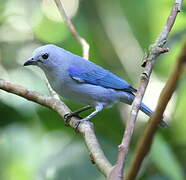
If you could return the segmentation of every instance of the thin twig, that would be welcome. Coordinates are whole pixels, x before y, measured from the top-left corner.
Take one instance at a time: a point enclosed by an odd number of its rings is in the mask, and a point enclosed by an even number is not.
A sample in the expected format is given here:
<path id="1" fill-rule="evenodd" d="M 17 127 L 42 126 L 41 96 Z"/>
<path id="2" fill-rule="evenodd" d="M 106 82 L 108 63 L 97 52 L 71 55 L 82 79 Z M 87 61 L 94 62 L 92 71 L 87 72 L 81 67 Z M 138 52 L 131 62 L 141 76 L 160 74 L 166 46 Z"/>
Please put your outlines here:
<path id="1" fill-rule="evenodd" d="M 60 96 L 53 90 L 49 83 L 47 79 L 46 80 L 46 84 L 48 89 L 51 96 L 59 100 L 60 100 Z"/>
<path id="2" fill-rule="evenodd" d="M 83 56 L 86 60 L 87 59 L 89 58 L 89 45 L 84 38 L 81 37 L 77 31 L 75 27 L 71 21 L 71 20 L 67 15 L 63 6 L 62 2 L 59 0 L 54 0 L 55 3 L 61 15 L 68 27 L 71 32 L 80 44 L 82 46 Z M 52 97 L 59 99 L 60 99 L 59 95 L 53 90 L 47 80 L 46 82 L 47 86 Z"/>
<path id="3" fill-rule="evenodd" d="M 148 84 L 149 80 L 152 70 L 154 64 L 158 56 L 162 54 L 163 53 L 168 51 L 168 49 L 163 47 L 170 32 L 174 23 L 181 6 L 182 2 L 182 1 L 175 0 L 175 2 L 173 5 L 172 9 L 165 25 L 161 33 L 158 37 L 155 43 L 150 46 L 149 50 L 144 58 L 144 60 L 142 66 L 146 68 L 145 69 L 141 76 L 141 77 L 136 96 L 132 105 L 132 109 L 127 124 L 121 144 L 119 146 L 118 158 L 116 163 L 110 174 L 108 179 L 111 180 L 119 180 L 123 179 L 123 171 L 125 164 L 126 157 L 131 139 L 134 129 L 136 120 L 140 106 L 141 103 Z"/>
<path id="4" fill-rule="evenodd" d="M 80 36 L 76 29 L 71 21 L 71 20 L 67 15 L 63 5 L 61 1 L 59 0 L 54 0 L 57 7 L 62 17 L 70 30 L 73 35 L 78 41 L 81 44 L 83 52 L 83 56 L 85 59 L 89 59 L 89 45 L 85 39 Z"/>
<path id="5" fill-rule="evenodd" d="M 146 156 L 150 149 L 150 147 L 152 143 L 153 136 L 154 136 L 158 126 L 158 124 L 161 120 L 165 109 L 172 95 L 176 88 L 176 86 L 180 77 L 184 71 L 186 67 L 186 42 L 179 57 L 175 67 L 163 89 L 160 95 L 156 109 L 147 126 L 143 135 L 140 139 L 136 149 L 136 152 L 134 153 L 134 157 L 132 161 L 131 166 L 127 175 L 127 180 L 133 180 L 136 178 L 137 174 L 145 156 Z"/>
<path id="6" fill-rule="evenodd" d="M 84 58 L 87 59 L 89 58 L 89 45 L 84 38 L 81 37 L 78 33 L 76 29 L 72 23 L 70 18 L 67 15 L 63 6 L 63 5 L 60 0 L 55 0 L 56 5 L 61 15 L 64 19 L 64 20 L 68 27 L 71 32 L 78 41 L 82 47 L 83 55 Z M 53 90 L 47 80 L 46 82 L 47 86 L 52 97 L 53 96 L 55 98 L 60 99 L 59 95 Z"/>
<path id="7" fill-rule="evenodd" d="M 0 89 L 1 89 L 10 93 L 12 93 L 22 97 L 26 99 L 37 103 L 47 107 L 55 111 L 63 118 L 65 114 L 71 112 L 69 108 L 61 101 L 52 97 L 45 95 L 35 91 L 31 90 L 19 85 L 11 83 L 7 81 L 0 79 Z M 84 122 L 86 123 L 82 123 L 78 126 L 78 130 L 84 138 L 86 145 L 88 149 L 91 153 L 95 163 L 99 170 L 107 177 L 111 169 L 111 165 L 105 156 L 99 144 L 95 135 L 93 125 L 89 122 Z M 74 117 L 72 117 L 70 122 L 69 124 L 72 128 L 76 129 L 76 123 L 78 119 Z"/>
<path id="8" fill-rule="evenodd" d="M 83 133 L 84 135 L 85 141 L 87 146 L 90 151 L 90 153 L 92 156 L 92 158 L 94 161 L 99 170 L 106 176 L 108 176 L 111 169 L 111 165 L 109 161 L 106 158 L 97 140 L 93 129 L 90 125 L 88 121 L 87 124 L 86 122 L 87 128 L 85 128 L 90 130 L 88 132 L 92 131 L 90 132 L 92 133 Z M 66 12 L 63 3 L 60 1 L 62 0 L 54 0 L 55 3 L 61 15 L 65 22 L 72 34 L 77 40 L 80 44 L 82 46 L 83 58 L 88 59 L 89 59 L 89 49 L 90 47 L 86 40 L 80 36 L 78 32 L 73 24 L 71 20 L 68 16 Z M 92 139 L 96 139 L 96 143 L 92 143 L 90 140 Z"/>

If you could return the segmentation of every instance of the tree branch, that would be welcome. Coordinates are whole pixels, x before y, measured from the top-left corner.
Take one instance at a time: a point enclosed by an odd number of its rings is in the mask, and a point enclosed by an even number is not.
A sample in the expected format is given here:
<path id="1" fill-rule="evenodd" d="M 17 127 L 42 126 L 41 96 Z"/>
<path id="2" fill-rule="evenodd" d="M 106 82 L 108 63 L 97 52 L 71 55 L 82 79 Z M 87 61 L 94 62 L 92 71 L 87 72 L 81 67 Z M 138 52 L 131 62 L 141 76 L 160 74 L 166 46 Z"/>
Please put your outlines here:
<path id="1" fill-rule="evenodd" d="M 172 9 L 165 25 L 161 33 L 158 37 L 154 44 L 152 44 L 149 48 L 149 50 L 145 56 L 143 62 L 142 66 L 146 68 L 145 69 L 141 76 L 141 77 L 136 95 L 136 96 L 132 105 L 132 109 L 126 127 L 122 141 L 118 148 L 118 158 L 116 163 L 110 174 L 108 179 L 111 180 L 119 180 L 123 179 L 123 171 L 125 164 L 126 156 L 128 152 L 129 146 L 131 140 L 135 125 L 136 120 L 143 97 L 147 87 L 152 70 L 154 64 L 158 56 L 162 54 L 163 53 L 168 51 L 168 49 L 163 47 L 170 32 L 174 23 L 181 6 L 182 2 L 182 0 L 175 0 L 175 2 L 173 5 Z"/>
<path id="2" fill-rule="evenodd" d="M 74 37 L 75 37 L 82 47 L 83 52 L 83 56 L 85 59 L 89 59 L 89 45 L 85 39 L 80 36 L 76 29 L 71 21 L 71 20 L 67 15 L 63 6 L 63 5 L 60 0 L 54 0 L 57 7 L 61 15 L 68 27 Z"/>
<path id="3" fill-rule="evenodd" d="M 71 112 L 69 108 L 61 101 L 57 99 L 40 93 L 26 88 L 22 86 L 15 84 L 9 82 L 4 80 L 0 79 L 0 89 L 1 89 L 10 93 L 12 93 L 22 97 L 26 99 L 47 107 L 55 111 L 63 118 L 65 114 Z M 86 145 L 88 149 L 91 153 L 95 163 L 99 170 L 107 177 L 111 169 L 111 165 L 108 161 L 103 152 L 99 144 L 95 135 L 93 125 L 89 122 L 84 122 L 79 125 L 77 130 L 79 131 L 84 138 Z M 73 128 L 76 129 L 76 122 L 78 119 L 74 117 L 72 117 L 70 123 L 69 121 L 69 125 Z"/>
<path id="4" fill-rule="evenodd" d="M 63 119 L 65 114 L 67 114 L 71 112 L 69 108 L 61 101 L 59 97 L 51 88 L 49 84 L 47 84 L 52 97 L 48 96 L 32 90 L 26 88 L 16 84 L 11 83 L 2 79 L 0 79 L 0 89 L 1 89 L 10 93 L 12 93 L 22 97 L 26 99 L 47 107 L 55 111 L 56 111 Z M 91 156 L 93 160 L 98 168 L 103 174 L 103 175 L 108 176 L 112 166 L 105 156 L 98 142 L 94 132 L 94 128 L 92 123 L 88 122 L 84 122 L 79 125 L 77 129 L 76 127 L 77 127 L 76 121 L 77 123 L 78 118 L 72 117 L 70 122 L 69 123 L 70 126 L 75 129 L 79 131 L 84 138 L 86 146 L 91 154 Z M 89 44 L 79 35 L 71 21 L 66 14 L 63 5 L 60 0 L 55 0 L 55 2 L 62 17 L 64 17 L 65 22 L 72 33 L 81 45 L 82 47 L 83 53 L 83 57 L 88 60 L 89 54 Z"/>
<path id="5" fill-rule="evenodd" d="M 139 141 L 138 145 L 137 146 L 136 151 L 134 154 L 134 158 L 131 164 L 131 166 L 127 175 L 127 180 L 134 180 L 137 175 L 137 174 L 145 156 L 146 156 L 150 149 L 151 143 L 152 145 L 152 140 L 158 127 L 158 125 L 162 118 L 165 109 L 168 103 L 172 96 L 172 95 L 176 88 L 179 79 L 186 67 L 186 42 L 179 57 L 176 65 L 171 74 L 160 95 L 156 109 L 147 126 L 143 135 Z"/>

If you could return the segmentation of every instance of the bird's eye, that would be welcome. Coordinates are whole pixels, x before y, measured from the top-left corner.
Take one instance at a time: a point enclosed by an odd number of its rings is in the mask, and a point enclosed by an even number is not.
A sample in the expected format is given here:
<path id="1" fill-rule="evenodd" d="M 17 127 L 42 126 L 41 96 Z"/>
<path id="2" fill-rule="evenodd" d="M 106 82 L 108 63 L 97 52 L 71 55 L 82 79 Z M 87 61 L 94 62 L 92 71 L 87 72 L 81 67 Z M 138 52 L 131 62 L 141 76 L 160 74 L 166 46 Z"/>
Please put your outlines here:
<path id="1" fill-rule="evenodd" d="M 42 55 L 43 60 L 44 59 L 48 59 L 49 55 L 50 54 L 46 53 Z"/>

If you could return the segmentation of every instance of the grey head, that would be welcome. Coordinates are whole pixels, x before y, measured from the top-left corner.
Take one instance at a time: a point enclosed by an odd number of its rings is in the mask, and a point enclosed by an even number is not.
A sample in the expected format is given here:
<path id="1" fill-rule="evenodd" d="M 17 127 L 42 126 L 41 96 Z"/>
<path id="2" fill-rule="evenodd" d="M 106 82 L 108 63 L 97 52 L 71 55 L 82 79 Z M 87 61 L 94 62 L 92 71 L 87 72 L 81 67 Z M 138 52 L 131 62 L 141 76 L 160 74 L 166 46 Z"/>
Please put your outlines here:
<path id="1" fill-rule="evenodd" d="M 32 57 L 27 60 L 24 64 L 24 66 L 34 65 L 39 67 L 44 70 L 52 70 L 52 69 L 57 67 L 62 64 L 63 64 L 63 59 L 66 59 L 71 53 L 55 45 L 51 44 L 49 44 L 39 47 L 33 51 L 32 56 Z"/>

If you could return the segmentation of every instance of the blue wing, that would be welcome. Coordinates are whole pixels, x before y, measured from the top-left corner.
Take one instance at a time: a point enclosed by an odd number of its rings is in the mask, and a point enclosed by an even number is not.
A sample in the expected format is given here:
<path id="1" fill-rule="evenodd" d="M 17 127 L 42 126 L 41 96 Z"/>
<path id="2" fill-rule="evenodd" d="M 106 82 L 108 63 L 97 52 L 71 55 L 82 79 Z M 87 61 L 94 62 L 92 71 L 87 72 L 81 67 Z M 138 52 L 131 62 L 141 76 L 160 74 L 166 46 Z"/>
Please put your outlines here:
<path id="1" fill-rule="evenodd" d="M 98 66 L 93 63 L 90 64 L 84 67 L 83 68 L 80 64 L 78 67 L 74 65 L 71 65 L 68 70 L 71 77 L 72 78 L 77 81 L 81 83 L 86 83 L 101 86 L 106 88 L 110 88 L 118 90 L 122 90 L 130 92 L 136 92 L 136 90 L 129 85 L 126 81 L 120 78 L 114 74 L 109 71 L 104 69 L 99 66 Z"/>

